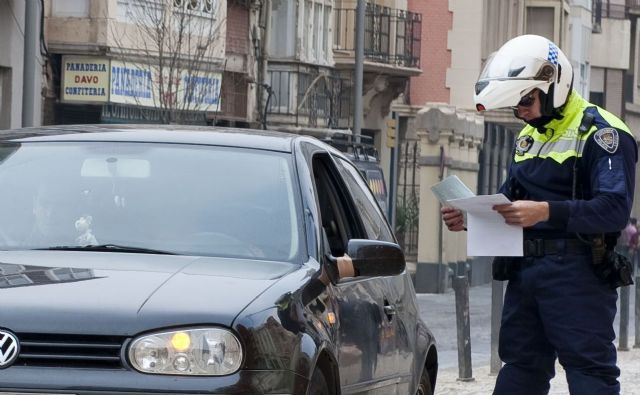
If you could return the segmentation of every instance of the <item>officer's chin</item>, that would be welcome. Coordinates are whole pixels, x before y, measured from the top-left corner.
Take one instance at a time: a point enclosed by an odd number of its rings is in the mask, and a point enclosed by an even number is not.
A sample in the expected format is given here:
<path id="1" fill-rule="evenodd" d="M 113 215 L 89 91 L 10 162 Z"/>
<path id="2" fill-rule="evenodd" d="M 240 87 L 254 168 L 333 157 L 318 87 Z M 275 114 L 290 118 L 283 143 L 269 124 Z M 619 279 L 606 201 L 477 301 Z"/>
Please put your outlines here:
<path id="1" fill-rule="evenodd" d="M 526 122 L 519 114 L 517 107 L 511 107 L 511 108 L 513 112 L 514 117 L 518 119 L 522 120 Z"/>
<path id="2" fill-rule="evenodd" d="M 515 118 L 519 119 L 528 124 L 532 126 L 537 127 L 542 123 L 544 123 L 544 117 L 531 118 L 526 116 L 521 116 L 517 108 L 512 108 L 514 115 Z"/>
<path id="3" fill-rule="evenodd" d="M 528 123 L 531 119 L 528 120 L 526 116 L 524 116 L 520 115 L 520 112 L 517 107 L 512 107 L 513 113 L 516 118 Z"/>

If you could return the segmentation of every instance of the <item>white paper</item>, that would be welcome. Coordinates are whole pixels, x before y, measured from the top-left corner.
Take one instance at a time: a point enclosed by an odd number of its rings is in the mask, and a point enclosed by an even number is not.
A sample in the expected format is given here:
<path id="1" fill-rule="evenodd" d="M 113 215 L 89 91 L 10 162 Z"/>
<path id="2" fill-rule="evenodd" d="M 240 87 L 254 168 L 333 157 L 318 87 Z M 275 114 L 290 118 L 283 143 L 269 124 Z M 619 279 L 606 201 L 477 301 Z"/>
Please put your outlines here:
<path id="1" fill-rule="evenodd" d="M 523 228 L 519 226 L 506 224 L 503 216 L 491 208 L 495 205 L 502 204 L 507 204 L 511 203 L 502 193 L 493 195 L 482 195 L 459 199 L 448 200 L 449 205 L 467 212 L 467 254 L 471 256 L 523 256 Z"/>
<path id="2" fill-rule="evenodd" d="M 448 200 L 465 198 L 475 196 L 475 195 L 456 175 L 452 175 L 437 183 L 431 186 L 431 190 L 443 205 L 447 205 Z"/>

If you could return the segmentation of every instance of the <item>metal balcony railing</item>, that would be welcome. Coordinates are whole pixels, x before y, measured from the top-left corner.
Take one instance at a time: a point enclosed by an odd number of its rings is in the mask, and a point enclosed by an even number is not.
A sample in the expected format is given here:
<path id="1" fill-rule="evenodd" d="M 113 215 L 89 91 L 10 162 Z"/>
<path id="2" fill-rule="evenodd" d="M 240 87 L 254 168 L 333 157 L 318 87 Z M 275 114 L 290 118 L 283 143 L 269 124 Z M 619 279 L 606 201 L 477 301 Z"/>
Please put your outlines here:
<path id="1" fill-rule="evenodd" d="M 422 26 L 422 15 L 408 11 L 395 9 L 367 3 L 365 14 L 364 41 L 364 52 L 366 60 L 405 67 L 419 68 L 420 63 L 420 53 Z M 356 9 L 335 9 L 335 18 L 334 50 L 345 51 L 355 51 L 355 25 Z"/>
<path id="2" fill-rule="evenodd" d="M 626 19 L 628 15 L 628 11 L 629 7 L 633 7 L 633 3 L 635 3 L 636 7 L 640 7 L 640 0 L 617 0 L 592 0 L 592 23 L 594 27 L 594 31 L 598 32 L 601 25 L 602 18 L 613 19 Z"/>
<path id="3" fill-rule="evenodd" d="M 640 0 L 626 0 L 627 11 L 629 12 L 640 13 Z"/>
<path id="4" fill-rule="evenodd" d="M 349 79 L 341 77 L 333 72 L 312 67 L 299 67 L 295 70 L 278 70 L 270 66 L 269 74 L 271 88 L 273 93 L 269 102 L 268 114 L 288 115 L 295 118 L 294 122 L 296 126 L 302 126 L 332 128 L 347 128 L 352 126 L 352 85 Z"/>

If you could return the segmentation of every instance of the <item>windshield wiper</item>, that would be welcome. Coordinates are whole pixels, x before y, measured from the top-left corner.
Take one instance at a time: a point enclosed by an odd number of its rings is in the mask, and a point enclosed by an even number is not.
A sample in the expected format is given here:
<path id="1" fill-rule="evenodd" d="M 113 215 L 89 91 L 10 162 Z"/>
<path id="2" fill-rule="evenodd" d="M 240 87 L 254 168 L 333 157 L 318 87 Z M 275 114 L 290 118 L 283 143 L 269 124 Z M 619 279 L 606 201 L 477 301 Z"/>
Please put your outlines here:
<path id="1" fill-rule="evenodd" d="M 140 247 L 111 244 L 102 244 L 100 245 L 74 246 L 54 246 L 42 248 L 36 248 L 33 250 L 55 250 L 78 251 L 89 251 L 112 252 L 144 253 L 151 254 L 174 255 L 178 255 L 175 253 L 162 250 L 152 249 Z"/>

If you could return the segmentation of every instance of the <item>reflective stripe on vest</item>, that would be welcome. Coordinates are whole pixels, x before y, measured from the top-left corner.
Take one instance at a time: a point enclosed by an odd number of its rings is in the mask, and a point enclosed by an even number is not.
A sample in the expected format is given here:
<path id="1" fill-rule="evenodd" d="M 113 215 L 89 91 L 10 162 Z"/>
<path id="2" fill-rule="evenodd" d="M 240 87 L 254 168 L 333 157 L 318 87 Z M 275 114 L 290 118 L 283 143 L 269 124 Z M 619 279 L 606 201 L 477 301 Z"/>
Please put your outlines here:
<path id="1" fill-rule="evenodd" d="M 561 164 L 569 158 L 582 156 L 586 140 L 598 129 L 595 125 L 590 128 L 589 132 L 579 135 L 578 129 L 582 120 L 584 110 L 588 107 L 596 107 L 599 115 L 612 127 L 624 132 L 631 133 L 628 127 L 614 115 L 588 102 L 578 95 L 576 91 L 572 91 L 563 114 L 574 114 L 570 116 L 566 116 L 560 120 L 552 120 L 546 126 L 548 134 L 541 134 L 533 127 L 528 125 L 523 128 L 518 137 L 530 136 L 534 141 L 526 152 L 520 155 L 516 152 L 514 156 L 514 162 L 520 162 L 534 158 L 550 158 Z"/>

